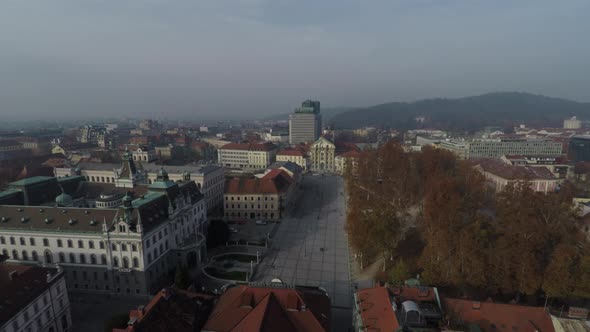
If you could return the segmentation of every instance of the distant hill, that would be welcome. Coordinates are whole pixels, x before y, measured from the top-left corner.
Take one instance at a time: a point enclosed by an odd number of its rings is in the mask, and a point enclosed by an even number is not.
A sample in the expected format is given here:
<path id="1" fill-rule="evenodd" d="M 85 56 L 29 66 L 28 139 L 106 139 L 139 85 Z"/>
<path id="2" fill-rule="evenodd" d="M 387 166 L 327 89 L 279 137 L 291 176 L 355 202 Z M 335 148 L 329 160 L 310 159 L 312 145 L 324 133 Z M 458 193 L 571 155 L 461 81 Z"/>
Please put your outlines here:
<path id="1" fill-rule="evenodd" d="M 359 108 L 334 114 L 329 121 L 337 128 L 356 128 L 366 126 L 412 129 L 417 127 L 416 117 L 423 116 L 426 120 L 421 127 L 434 127 L 449 130 L 469 130 L 478 129 L 485 126 L 511 126 L 522 123 L 532 126 L 541 126 L 562 127 L 564 118 L 576 115 L 582 119 L 590 119 L 590 103 L 581 103 L 568 100 L 526 93 L 508 92 L 499 92 L 470 97 L 451 99 L 428 99 L 408 103 L 402 102 L 389 103 L 363 108 Z"/>

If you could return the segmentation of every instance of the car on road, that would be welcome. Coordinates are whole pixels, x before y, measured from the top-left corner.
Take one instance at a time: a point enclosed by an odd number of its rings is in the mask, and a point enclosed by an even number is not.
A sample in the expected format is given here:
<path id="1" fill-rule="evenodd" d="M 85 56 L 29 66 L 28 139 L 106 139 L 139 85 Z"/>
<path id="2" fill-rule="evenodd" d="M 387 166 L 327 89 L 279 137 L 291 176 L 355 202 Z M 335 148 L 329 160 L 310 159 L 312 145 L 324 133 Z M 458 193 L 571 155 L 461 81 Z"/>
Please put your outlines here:
<path id="1" fill-rule="evenodd" d="M 267 222 L 262 220 L 257 220 L 256 223 L 256 225 L 267 225 Z"/>

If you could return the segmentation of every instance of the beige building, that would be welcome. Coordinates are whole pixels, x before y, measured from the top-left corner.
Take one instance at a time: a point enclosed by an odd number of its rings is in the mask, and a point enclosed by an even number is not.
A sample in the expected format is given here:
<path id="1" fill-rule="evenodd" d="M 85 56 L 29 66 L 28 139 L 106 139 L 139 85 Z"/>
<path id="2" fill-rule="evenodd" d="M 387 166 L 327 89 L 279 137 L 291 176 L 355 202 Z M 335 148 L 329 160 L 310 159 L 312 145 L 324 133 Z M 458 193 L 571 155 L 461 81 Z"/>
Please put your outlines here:
<path id="1" fill-rule="evenodd" d="M 134 161 L 149 162 L 155 161 L 157 158 L 157 154 L 155 149 L 147 146 L 139 146 L 136 150 L 132 152 L 133 159 Z"/>
<path id="2" fill-rule="evenodd" d="M 344 153 L 338 154 L 335 158 L 335 170 L 337 174 L 343 175 L 349 165 L 353 166 L 352 167 L 354 173 L 357 168 L 359 159 L 361 155 L 360 152 L 354 150 L 352 151 L 348 151 Z"/>
<path id="3" fill-rule="evenodd" d="M 300 150 L 294 149 L 284 149 L 277 152 L 276 159 L 277 162 L 292 162 L 300 166 L 305 171 L 309 169 L 309 160 L 305 152 Z"/>
<path id="4" fill-rule="evenodd" d="M 207 226 L 205 202 L 195 183 L 191 181 L 180 183 L 171 181 L 165 172 L 161 171 L 157 181 L 150 185 L 146 193 L 138 197 L 127 195 L 123 198 L 123 205 L 116 208 L 77 208 L 71 206 L 71 196 L 63 194 L 58 196 L 53 206 L 0 205 L 0 253 L 9 256 L 9 262 L 32 264 L 58 264 L 64 269 L 69 291 L 75 291 L 91 293 L 146 296 L 161 286 L 159 282 L 179 264 L 195 268 L 206 258 L 205 237 Z"/>
<path id="5" fill-rule="evenodd" d="M 564 120 L 563 127 L 565 129 L 580 129 L 582 126 L 582 122 L 579 120 L 578 120 L 576 116 L 574 116 L 572 117 Z"/>
<path id="6" fill-rule="evenodd" d="M 276 157 L 277 148 L 274 144 L 266 142 L 268 143 L 229 143 L 218 149 L 218 161 L 222 166 L 230 168 L 247 169 L 261 170 L 266 168 L 275 161 Z"/>
<path id="7" fill-rule="evenodd" d="M 245 219 L 258 220 L 269 220 L 276 221 L 282 219 L 284 210 L 291 204 L 293 196 L 296 190 L 294 185 L 294 181 L 284 170 L 274 169 L 261 178 L 234 178 L 226 182 L 224 197 L 224 211 L 226 220 L 241 220 Z"/>
<path id="8" fill-rule="evenodd" d="M 214 208 L 221 205 L 223 200 L 224 182 L 224 168 L 212 165 L 200 166 L 189 165 L 177 166 L 163 166 L 150 163 L 135 163 L 128 152 L 124 155 L 124 161 L 122 164 L 82 162 L 75 167 L 67 166 L 54 168 L 54 175 L 59 178 L 66 177 L 70 177 L 80 175 L 85 177 L 86 181 L 94 183 L 99 183 L 114 184 L 118 187 L 133 188 L 138 185 L 149 185 L 156 181 L 160 171 L 163 170 L 167 173 L 170 180 L 175 182 L 192 180 L 196 183 L 199 189 L 204 196 L 206 202 L 207 210 L 210 211 Z"/>
<path id="9" fill-rule="evenodd" d="M 320 137 L 317 141 L 312 144 L 309 151 L 310 161 L 310 167 L 311 171 L 318 172 L 336 172 L 335 159 L 335 152 L 336 148 L 334 143 L 324 137 Z"/>
<path id="10" fill-rule="evenodd" d="M 481 172 L 485 177 L 489 185 L 494 191 L 499 192 L 503 190 L 508 184 L 526 180 L 530 182 L 530 187 L 533 191 L 545 193 L 555 192 L 563 180 L 557 177 L 548 169 L 544 167 L 516 166 L 511 165 L 499 159 L 483 159 L 474 167 Z"/>

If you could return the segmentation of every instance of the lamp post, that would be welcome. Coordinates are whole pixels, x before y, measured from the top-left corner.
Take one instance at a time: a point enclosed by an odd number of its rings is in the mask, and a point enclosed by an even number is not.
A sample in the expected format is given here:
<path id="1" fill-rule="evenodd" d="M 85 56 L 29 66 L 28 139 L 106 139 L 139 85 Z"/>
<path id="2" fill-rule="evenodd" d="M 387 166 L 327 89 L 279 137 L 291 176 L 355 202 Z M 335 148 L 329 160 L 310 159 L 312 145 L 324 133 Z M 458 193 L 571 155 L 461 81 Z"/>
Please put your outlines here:
<path id="1" fill-rule="evenodd" d="M 256 259 L 258 265 L 259 263 L 259 251 L 256 251 Z"/>

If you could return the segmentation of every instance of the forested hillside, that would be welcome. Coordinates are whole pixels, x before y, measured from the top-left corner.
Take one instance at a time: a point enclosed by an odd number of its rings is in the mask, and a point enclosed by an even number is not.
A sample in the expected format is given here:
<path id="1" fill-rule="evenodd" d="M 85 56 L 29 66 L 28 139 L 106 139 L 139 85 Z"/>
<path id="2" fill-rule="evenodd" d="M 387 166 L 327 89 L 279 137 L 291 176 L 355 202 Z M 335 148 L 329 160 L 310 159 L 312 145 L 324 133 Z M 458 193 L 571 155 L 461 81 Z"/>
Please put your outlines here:
<path id="1" fill-rule="evenodd" d="M 521 123 L 525 123 L 530 126 L 548 126 L 561 127 L 564 118 L 576 115 L 584 120 L 590 118 L 590 103 L 580 103 L 562 99 L 524 93 L 507 92 L 505 93 L 493 93 L 470 97 L 454 99 L 430 99 L 417 101 L 409 103 L 401 102 L 388 103 L 375 106 L 357 109 L 335 114 L 330 121 L 337 128 L 356 128 L 365 126 L 390 127 L 405 129 L 415 129 L 418 125 L 414 119 L 419 116 L 424 116 L 427 120 L 422 126 L 450 130 L 470 130 L 479 129 L 484 126 L 510 126 Z"/>

